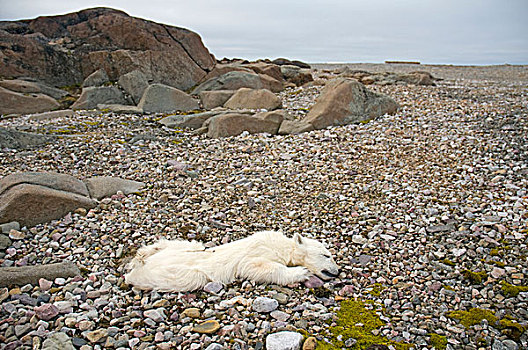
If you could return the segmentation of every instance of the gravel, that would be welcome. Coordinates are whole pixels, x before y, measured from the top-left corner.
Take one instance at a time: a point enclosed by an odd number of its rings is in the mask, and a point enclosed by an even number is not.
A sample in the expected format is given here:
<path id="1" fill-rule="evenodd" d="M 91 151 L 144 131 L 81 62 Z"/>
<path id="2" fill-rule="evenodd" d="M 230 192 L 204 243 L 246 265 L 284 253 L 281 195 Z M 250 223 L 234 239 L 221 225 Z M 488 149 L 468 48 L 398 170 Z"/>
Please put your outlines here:
<path id="1" fill-rule="evenodd" d="M 0 349 L 54 348 L 54 343 L 78 349 L 263 348 L 267 335 L 301 329 L 321 341 L 332 339 L 328 329 L 335 324 L 339 302 L 344 298 L 369 299 L 384 309 L 379 334 L 393 340 L 414 343 L 418 349 L 430 348 L 430 333 L 447 336 L 447 349 L 528 349 L 528 335 L 510 336 L 485 320 L 467 328 L 447 315 L 451 310 L 488 309 L 499 319 L 513 319 L 528 327 L 528 291 L 513 296 L 502 291 L 502 282 L 517 286 L 528 286 L 527 236 L 528 228 L 527 66 L 480 67 L 414 66 L 414 70 L 428 70 L 441 79 L 436 87 L 394 86 L 368 86 L 393 97 L 401 106 L 400 112 L 365 123 L 285 136 L 246 135 L 217 140 L 163 127 L 156 122 L 164 115 L 122 115 L 94 112 L 77 112 L 72 117 L 37 121 L 24 117 L 0 120 L 0 126 L 61 136 L 55 143 L 31 150 L 0 150 L 0 178 L 19 171 L 56 171 L 84 179 L 96 176 L 114 176 L 146 183 L 146 189 L 138 194 L 116 194 L 89 211 L 79 210 L 62 219 L 19 230 L 0 254 L 0 266 L 20 266 L 70 261 L 79 267 L 83 275 L 0 290 Z M 123 284 L 124 264 L 141 244 L 149 244 L 161 237 L 202 240 L 209 247 L 233 241 L 262 229 L 281 230 L 288 235 L 299 233 L 326 242 L 341 268 L 340 277 L 328 282 L 287 286 L 263 285 L 242 281 L 228 285 L 211 284 L 206 290 L 189 293 L 142 292 Z M 279 94 L 286 109 L 297 119 L 303 119 L 322 87 L 315 84 L 304 88 L 290 88 Z M 464 270 L 487 273 L 481 284 L 473 284 L 464 277 Z M 260 297 L 270 299 L 276 309 L 263 312 L 253 310 Z M 334 65 L 315 72 L 316 82 L 334 77 Z M 190 307 L 200 310 L 197 319 L 181 314 Z M 379 66 L 362 66 L 365 71 Z"/>

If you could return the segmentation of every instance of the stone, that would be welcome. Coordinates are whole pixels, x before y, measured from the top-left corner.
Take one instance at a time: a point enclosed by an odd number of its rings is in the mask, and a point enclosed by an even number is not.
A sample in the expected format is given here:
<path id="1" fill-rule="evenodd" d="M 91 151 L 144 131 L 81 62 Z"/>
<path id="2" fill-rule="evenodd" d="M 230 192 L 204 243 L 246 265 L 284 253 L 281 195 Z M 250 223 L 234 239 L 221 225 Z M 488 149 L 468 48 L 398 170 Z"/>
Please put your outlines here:
<path id="1" fill-rule="evenodd" d="M 68 110 L 60 110 L 41 113 L 33 114 L 28 117 L 29 120 L 39 121 L 55 119 L 60 118 L 72 117 L 74 115 L 74 111 L 70 109 L 66 109 Z"/>
<path id="2" fill-rule="evenodd" d="M 215 294 L 221 291 L 224 287 L 224 285 L 220 282 L 209 282 L 204 286 L 203 290 L 209 293 L 213 293 Z"/>
<path id="3" fill-rule="evenodd" d="M 34 308 L 35 312 L 35 313 L 39 319 L 46 321 L 48 321 L 52 319 L 58 315 L 59 311 L 57 307 L 52 304 L 44 304 L 42 305 Z"/>
<path id="4" fill-rule="evenodd" d="M 273 110 L 281 107 L 281 101 L 275 94 L 268 90 L 264 89 L 258 89 L 240 88 L 230 99 L 225 102 L 224 107 L 232 109 L 262 109 Z"/>
<path id="5" fill-rule="evenodd" d="M 199 105 L 198 101 L 180 90 L 163 84 L 151 84 L 145 91 L 138 105 L 145 113 L 165 113 L 177 111 L 187 111 L 199 109 Z"/>
<path id="6" fill-rule="evenodd" d="M 253 71 L 258 74 L 263 74 L 268 76 L 278 81 L 282 81 L 283 79 L 283 75 L 281 71 L 281 67 L 277 65 L 272 63 L 260 62 L 249 63 L 243 66 Z"/>
<path id="7" fill-rule="evenodd" d="M 270 313 L 270 315 L 271 317 L 279 321 L 283 322 L 287 321 L 290 317 L 290 314 L 287 313 L 282 311 L 276 310 L 275 310 Z"/>
<path id="8" fill-rule="evenodd" d="M 100 87 L 87 87 L 83 88 L 80 96 L 76 102 L 70 107 L 75 110 L 82 109 L 96 109 L 99 104 L 129 104 L 125 98 L 123 94 L 118 87 L 114 86 L 104 86 Z"/>
<path id="9" fill-rule="evenodd" d="M 216 332 L 221 327 L 218 321 L 214 320 L 208 320 L 193 327 L 192 330 L 193 331 L 197 333 L 206 334 L 212 334 Z"/>
<path id="10" fill-rule="evenodd" d="M 156 322 L 160 322 L 164 320 L 165 318 L 165 316 L 161 312 L 156 309 L 151 309 L 153 310 L 148 310 L 144 311 L 144 316 Z"/>
<path id="11" fill-rule="evenodd" d="M 101 68 L 95 71 L 86 77 L 82 84 L 82 87 L 99 87 L 104 85 L 105 84 L 110 82 L 109 78 L 105 70 Z"/>
<path id="12" fill-rule="evenodd" d="M 123 179 L 115 177 L 107 176 L 99 176 L 86 179 L 85 183 L 91 197 L 99 200 L 103 198 L 111 196 L 115 194 L 119 191 L 126 195 L 140 192 L 140 191 L 145 185 L 145 183 L 131 180 Z"/>
<path id="13" fill-rule="evenodd" d="M 313 81 L 313 77 L 309 69 L 301 69 L 300 67 L 292 65 L 282 65 L 280 68 L 283 76 L 285 80 L 294 84 L 297 86 L 301 86 L 309 82 Z"/>
<path id="14" fill-rule="evenodd" d="M 31 76 L 54 86 L 68 86 L 81 83 L 88 74 L 100 68 L 105 70 L 112 81 L 131 71 L 139 69 L 151 80 L 185 90 L 195 86 L 215 65 L 215 60 L 203 44 L 200 37 L 195 33 L 186 29 L 154 22 L 130 16 L 119 10 L 101 7 L 97 7 L 63 15 L 39 17 L 35 19 L 21 21 L 3 22 L 3 27 L 9 27 L 9 31 L 2 30 L 0 34 L 3 61 L 0 67 L 0 76 L 18 77 L 23 76 Z"/>
<path id="15" fill-rule="evenodd" d="M 264 74 L 259 74 L 259 78 L 261 79 L 263 89 L 266 89 L 272 92 L 277 93 L 283 90 L 284 88 L 284 84 L 281 79 L 280 81 L 268 75 Z"/>
<path id="16" fill-rule="evenodd" d="M 302 350 L 315 350 L 317 347 L 317 339 L 314 337 L 308 337 L 304 342 L 302 348 Z"/>
<path id="17" fill-rule="evenodd" d="M 0 232 L 9 234 L 11 230 L 20 230 L 20 225 L 18 222 L 14 221 L 6 223 L 3 224 L 0 224 Z"/>
<path id="18" fill-rule="evenodd" d="M 114 104 L 98 104 L 97 107 L 98 110 L 107 111 L 119 114 L 143 114 L 143 110 L 140 107 L 128 105 Z"/>
<path id="19" fill-rule="evenodd" d="M 204 91 L 231 90 L 237 90 L 241 88 L 259 89 L 263 89 L 263 84 L 258 74 L 248 72 L 232 71 L 211 79 L 210 79 L 199 85 L 193 90 L 192 95 L 198 95 Z"/>
<path id="20" fill-rule="evenodd" d="M 315 130 L 313 125 L 312 124 L 301 121 L 293 120 L 284 120 L 281 124 L 277 134 L 281 135 L 298 134 Z"/>
<path id="21" fill-rule="evenodd" d="M 51 287 L 53 284 L 53 282 L 48 280 L 44 278 L 39 278 L 39 279 L 38 283 L 41 290 L 42 291 L 48 291 Z"/>
<path id="22" fill-rule="evenodd" d="M 56 100 L 49 96 L 39 93 L 24 94 L 16 92 L 0 87 L 0 114 L 6 115 L 7 114 L 27 114 L 44 112 L 58 109 L 60 106 Z"/>
<path id="23" fill-rule="evenodd" d="M 257 133 L 263 133 L 276 134 L 281 124 L 271 120 L 267 120 L 250 115 L 235 113 L 229 113 L 227 114 L 222 114 L 209 119 L 207 135 L 212 138 L 218 138 L 238 135 L 245 131 L 247 131 L 252 134 Z"/>
<path id="24" fill-rule="evenodd" d="M 296 66 L 300 68 L 310 69 L 311 67 L 310 65 L 304 62 L 296 60 L 291 61 L 291 60 L 284 58 L 278 58 L 274 60 L 273 59 L 272 63 L 281 66 L 288 65 L 292 66 Z"/>
<path id="25" fill-rule="evenodd" d="M 42 350 L 73 350 L 75 349 L 72 343 L 71 339 L 66 333 L 62 332 L 56 332 L 49 335 L 44 341 L 42 345 Z"/>
<path id="26" fill-rule="evenodd" d="M 212 343 L 210 344 L 209 344 L 205 350 L 223 350 L 224 348 L 223 346 L 217 343 Z"/>
<path id="27" fill-rule="evenodd" d="M 108 331 L 105 329 L 99 329 L 85 333 L 85 335 L 86 339 L 92 343 L 95 343 L 104 341 L 108 335 Z"/>
<path id="28" fill-rule="evenodd" d="M 367 90 L 362 84 L 352 79 L 340 78 L 329 81 L 314 104 L 304 121 L 313 125 L 315 129 L 322 129 L 334 125 L 344 125 L 369 120 L 377 117 L 381 115 L 394 113 L 398 108 L 398 104 L 388 96 Z"/>
<path id="29" fill-rule="evenodd" d="M 19 131 L 0 127 L 0 149 L 4 148 L 17 149 L 21 149 L 33 147 L 40 146 L 52 141 L 54 138 L 46 135 L 42 135 L 31 133 L 23 132 Z"/>
<path id="30" fill-rule="evenodd" d="M 325 284 L 324 283 L 322 280 L 315 276 L 311 276 L 309 279 L 304 282 L 305 287 L 310 288 L 316 288 L 321 287 Z"/>
<path id="31" fill-rule="evenodd" d="M 8 267 L 0 267 L 0 287 L 15 285 L 22 286 L 28 284 L 38 285 L 40 279 L 53 280 L 59 277 L 65 278 L 79 276 L 80 272 L 76 265 L 71 262 L 67 261 L 65 262 L 30 266 Z"/>
<path id="32" fill-rule="evenodd" d="M 201 113 L 185 115 L 171 115 L 164 118 L 158 122 L 163 125 L 171 128 L 175 128 L 186 129 L 186 128 L 193 129 L 198 129 L 209 119 L 215 116 L 229 113 L 225 111 L 210 111 Z"/>
<path id="33" fill-rule="evenodd" d="M 223 106 L 225 102 L 231 98 L 236 91 L 234 90 L 218 90 L 214 91 L 202 91 L 199 95 L 201 101 L 204 109 L 212 109 L 218 107 Z"/>
<path id="34" fill-rule="evenodd" d="M 275 333 L 271 334 L 266 337 L 266 350 L 300 350 L 304 339 L 300 333 L 289 331 L 282 331 Z"/>
<path id="35" fill-rule="evenodd" d="M 199 318 L 200 316 L 200 310 L 197 308 L 186 308 L 182 313 L 181 318 L 187 317 L 194 318 Z"/>
<path id="36" fill-rule="evenodd" d="M 135 104 L 138 104 L 145 91 L 149 85 L 148 79 L 146 77 L 140 70 L 134 70 L 120 76 L 118 81 L 118 85 L 130 95 Z"/>
<path id="37" fill-rule="evenodd" d="M 25 226 L 33 226 L 37 224 L 60 218 L 79 207 L 92 208 L 96 206 L 97 202 L 88 196 L 88 191 L 85 184 L 81 181 L 68 175 L 53 173 L 18 173 L 7 176 L 0 180 L 0 222 L 16 221 Z"/>
<path id="38" fill-rule="evenodd" d="M 277 309 L 279 304 L 277 300 L 265 297 L 258 297 L 253 301 L 252 305 L 252 309 L 256 312 L 263 313 L 268 313 L 273 311 Z"/>
<path id="39" fill-rule="evenodd" d="M 452 224 L 445 224 L 447 225 L 442 225 L 430 226 L 426 228 L 426 231 L 430 233 L 434 233 L 451 231 L 455 230 L 455 226 Z"/>
<path id="40" fill-rule="evenodd" d="M 0 251 L 4 251 L 5 250 L 9 247 L 11 246 L 12 242 L 10 238 L 6 235 L 2 235 L 4 234 L 0 235 Z"/>
<path id="41" fill-rule="evenodd" d="M 61 99 L 69 94 L 65 91 L 45 84 L 37 81 L 31 81 L 20 79 L 14 79 L 12 80 L 0 80 L 0 86 L 9 90 L 25 94 L 40 93 L 51 97 L 54 99 Z"/>

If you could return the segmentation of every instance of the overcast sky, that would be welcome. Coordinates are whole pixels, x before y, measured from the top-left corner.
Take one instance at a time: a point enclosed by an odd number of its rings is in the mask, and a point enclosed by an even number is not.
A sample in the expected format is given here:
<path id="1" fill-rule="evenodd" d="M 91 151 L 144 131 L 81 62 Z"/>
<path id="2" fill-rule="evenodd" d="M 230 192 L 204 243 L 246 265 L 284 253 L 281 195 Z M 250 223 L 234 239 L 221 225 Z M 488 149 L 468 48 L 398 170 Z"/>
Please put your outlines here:
<path id="1" fill-rule="evenodd" d="M 528 64 L 528 0 L 311 0 L 271 0 L 263 1 L 241 0 L 189 0 L 185 1 L 153 0 L 117 0 L 111 1 L 67 0 L 0 0 L 0 20 L 28 19 L 43 15 L 63 14 L 90 7 L 103 6 L 124 10 L 130 15 L 190 29 L 200 34 L 206 46 L 217 58 L 228 57 L 240 57 L 250 59 L 284 57 L 311 62 L 382 62 L 386 60 L 415 60 L 424 63 L 469 64 Z"/>

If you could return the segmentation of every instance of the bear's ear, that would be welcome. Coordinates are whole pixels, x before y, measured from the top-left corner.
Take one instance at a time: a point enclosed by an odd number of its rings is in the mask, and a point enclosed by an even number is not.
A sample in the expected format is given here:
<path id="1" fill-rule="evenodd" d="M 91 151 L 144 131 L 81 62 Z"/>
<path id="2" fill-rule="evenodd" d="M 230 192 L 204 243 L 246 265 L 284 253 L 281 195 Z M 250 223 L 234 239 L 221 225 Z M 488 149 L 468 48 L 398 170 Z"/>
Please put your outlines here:
<path id="1" fill-rule="evenodd" d="M 296 233 L 293 238 L 295 243 L 299 245 L 302 245 L 304 243 L 303 238 L 300 234 Z"/>

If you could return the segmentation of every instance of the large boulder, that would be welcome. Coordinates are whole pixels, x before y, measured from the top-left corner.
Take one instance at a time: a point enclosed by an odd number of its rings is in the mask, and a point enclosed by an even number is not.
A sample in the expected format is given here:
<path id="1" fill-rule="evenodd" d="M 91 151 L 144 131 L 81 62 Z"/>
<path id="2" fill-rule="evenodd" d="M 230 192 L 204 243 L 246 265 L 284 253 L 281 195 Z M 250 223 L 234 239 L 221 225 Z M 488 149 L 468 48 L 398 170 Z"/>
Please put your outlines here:
<path id="1" fill-rule="evenodd" d="M 54 137 L 49 136 L 30 133 L 9 129 L 4 128 L 0 127 L 0 149 L 5 148 L 15 149 L 19 149 L 43 145 L 51 141 Z"/>
<path id="2" fill-rule="evenodd" d="M 269 76 L 279 81 L 283 81 L 283 76 L 281 71 L 281 67 L 275 64 L 273 64 L 262 62 L 254 62 L 256 63 L 251 63 L 243 66 L 255 71 L 255 73 L 260 74 L 264 74 Z"/>
<path id="3" fill-rule="evenodd" d="M 151 84 L 145 91 L 138 105 L 145 113 L 164 113 L 176 111 L 187 111 L 199 109 L 199 102 L 187 94 L 175 88 L 161 84 Z"/>
<path id="4" fill-rule="evenodd" d="M 280 67 L 280 68 L 283 75 L 286 80 L 298 86 L 301 86 L 309 82 L 314 81 L 310 69 L 303 69 L 293 65 L 284 65 Z"/>
<path id="5" fill-rule="evenodd" d="M 212 109 L 218 107 L 223 106 L 225 102 L 231 98 L 236 91 L 234 90 L 217 90 L 215 91 L 202 91 L 199 95 L 204 109 Z"/>
<path id="6" fill-rule="evenodd" d="M 52 173 L 20 173 L 7 176 L 0 180 L 0 223 L 16 221 L 25 226 L 31 226 L 59 218 L 80 207 L 89 209 L 96 206 L 97 202 L 90 197 L 85 184 L 81 181 L 67 175 Z"/>
<path id="7" fill-rule="evenodd" d="M 33 93 L 29 94 L 16 92 L 0 87 L 0 114 L 10 114 L 14 113 L 21 114 L 25 114 L 38 113 L 58 109 L 60 106 L 56 100 L 46 95 L 39 93 Z"/>
<path id="8" fill-rule="evenodd" d="M 71 107 L 73 109 L 95 109 L 100 104 L 128 104 L 128 102 L 125 98 L 123 94 L 118 87 L 114 86 L 105 86 L 97 87 L 93 86 L 91 87 L 86 87 L 82 89 L 82 92 L 79 98 Z"/>
<path id="9" fill-rule="evenodd" d="M 272 63 L 280 66 L 287 65 L 291 65 L 299 67 L 299 68 L 310 69 L 311 67 L 310 65 L 304 62 L 296 60 L 292 60 L 294 61 L 284 58 L 278 58 L 274 60 L 273 59 Z"/>
<path id="10" fill-rule="evenodd" d="M 206 121 L 211 118 L 220 114 L 226 114 L 226 111 L 208 111 L 208 112 L 186 115 L 171 115 L 164 118 L 158 122 L 163 125 L 172 128 L 187 129 L 197 129 L 201 128 Z"/>
<path id="11" fill-rule="evenodd" d="M 88 190 L 92 198 L 101 199 L 115 194 L 119 191 L 126 195 L 139 192 L 145 185 L 145 183 L 136 181 L 130 180 L 107 176 L 99 176 L 97 177 L 90 178 L 85 181 Z"/>
<path id="12" fill-rule="evenodd" d="M 131 97 L 135 104 L 138 104 L 145 90 L 148 88 L 149 84 L 148 80 L 143 73 L 139 70 L 135 70 L 121 76 L 118 81 L 118 83 Z"/>
<path id="13" fill-rule="evenodd" d="M 41 93 L 49 96 L 55 99 L 60 99 L 68 95 L 66 91 L 53 87 L 47 85 L 43 83 L 36 81 L 20 79 L 14 79 L 10 80 L 0 80 L 0 86 L 9 90 L 13 91 L 27 94 L 34 93 Z"/>
<path id="14" fill-rule="evenodd" d="M 64 262 L 32 266 L 10 267 L 0 267 L 0 287 L 8 287 L 12 285 L 24 286 L 24 285 L 29 284 L 38 285 L 39 281 L 41 278 L 52 281 L 58 278 L 66 278 L 78 276 L 80 275 L 80 270 L 74 263 L 68 261 Z"/>
<path id="15" fill-rule="evenodd" d="M 315 129 L 322 129 L 334 125 L 344 125 L 373 119 L 381 115 L 394 113 L 399 107 L 395 101 L 386 95 L 370 91 L 362 84 L 353 79 L 337 78 L 327 83 L 317 100 L 315 104 L 311 109 L 304 121 L 313 125 Z"/>
<path id="16" fill-rule="evenodd" d="M 313 131 L 315 127 L 311 124 L 306 122 L 294 120 L 284 120 L 281 124 L 279 129 L 278 132 L 279 135 L 298 134 L 306 132 Z"/>
<path id="17" fill-rule="evenodd" d="M 258 74 L 240 71 L 232 71 L 206 81 L 195 88 L 192 93 L 197 95 L 204 91 L 229 90 L 236 90 L 243 88 L 259 89 L 263 88 L 263 84 Z"/>
<path id="18" fill-rule="evenodd" d="M 155 82 L 159 82 L 185 90 L 199 83 L 215 65 L 214 59 L 205 47 L 197 34 L 189 30 L 132 17 L 121 11 L 108 8 L 92 8 L 64 15 L 39 17 L 35 19 L 0 23 L 0 42 L 2 61 L 0 68 L 0 76 L 14 77 L 31 76 L 55 86 L 65 86 L 82 83 L 83 79 L 96 70 L 102 68 L 107 72 L 110 79 L 114 81 L 124 74 L 134 70 L 139 69 Z"/>
<path id="19" fill-rule="evenodd" d="M 108 76 L 105 70 L 103 69 L 99 69 L 89 75 L 83 82 L 82 87 L 96 87 L 101 86 L 110 81 Z"/>
<path id="20" fill-rule="evenodd" d="M 277 134 L 279 128 L 283 120 L 283 116 L 279 113 L 273 112 L 266 112 L 253 115 L 241 114 L 235 113 L 218 115 L 208 120 L 208 130 L 207 135 L 212 138 L 218 138 L 238 135 L 245 131 L 247 131 L 252 134 L 257 133 L 262 133 Z"/>
<path id="21" fill-rule="evenodd" d="M 240 88 L 224 105 L 224 107 L 232 109 L 262 109 L 273 110 L 281 107 L 281 101 L 275 94 L 270 91 L 266 89 L 258 89 Z"/>

